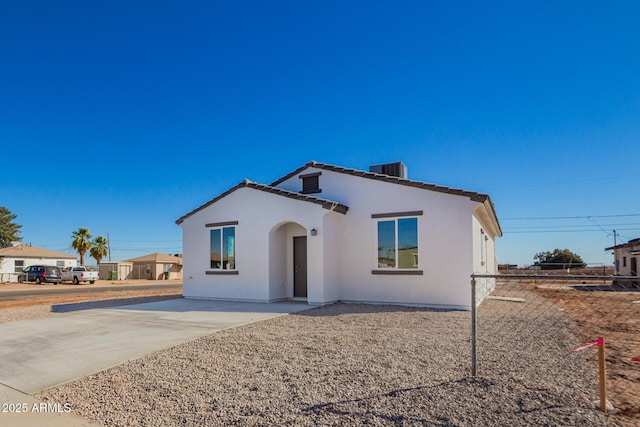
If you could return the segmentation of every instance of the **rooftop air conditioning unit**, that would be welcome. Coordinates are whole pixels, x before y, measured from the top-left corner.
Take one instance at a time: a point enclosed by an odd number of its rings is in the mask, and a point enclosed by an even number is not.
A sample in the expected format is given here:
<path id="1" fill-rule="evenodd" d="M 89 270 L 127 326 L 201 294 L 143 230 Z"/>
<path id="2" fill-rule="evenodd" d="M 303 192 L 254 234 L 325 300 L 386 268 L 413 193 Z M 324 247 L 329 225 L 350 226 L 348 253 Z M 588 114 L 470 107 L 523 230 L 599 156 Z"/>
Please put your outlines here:
<path id="1" fill-rule="evenodd" d="M 378 165 L 370 166 L 369 171 L 375 173 L 398 177 L 403 179 L 407 179 L 407 169 L 405 165 L 401 162 L 393 162 L 395 163 L 390 163 Z"/>

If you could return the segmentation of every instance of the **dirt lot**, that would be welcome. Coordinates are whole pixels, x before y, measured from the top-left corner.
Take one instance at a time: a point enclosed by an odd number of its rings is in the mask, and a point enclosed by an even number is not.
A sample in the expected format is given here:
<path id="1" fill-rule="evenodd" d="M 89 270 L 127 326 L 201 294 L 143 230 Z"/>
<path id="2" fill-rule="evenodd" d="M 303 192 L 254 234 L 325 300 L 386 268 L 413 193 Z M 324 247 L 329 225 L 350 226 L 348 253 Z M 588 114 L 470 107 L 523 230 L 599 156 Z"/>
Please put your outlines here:
<path id="1" fill-rule="evenodd" d="M 625 425 L 640 426 L 640 362 L 631 361 L 632 357 L 640 356 L 640 292 L 584 291 L 546 288 L 537 290 L 541 295 L 559 305 L 580 324 L 579 337 L 586 343 L 592 342 L 601 336 L 605 337 L 606 345 L 607 377 L 607 386 L 608 396 L 616 409 L 620 410 Z M 597 359 L 597 352 L 593 350 L 594 364 Z"/>
<path id="2" fill-rule="evenodd" d="M 139 290 L 122 291 L 117 288 L 124 285 L 147 285 L 155 283 L 147 280 L 130 280 L 117 282 L 105 281 L 100 281 L 92 285 L 87 284 L 75 285 L 66 283 L 57 285 L 49 284 L 38 285 L 26 283 L 21 284 L 17 283 L 6 283 L 0 284 L 0 291 L 9 291 L 27 290 L 32 289 L 36 294 L 39 290 L 58 289 L 69 289 L 86 290 L 91 289 L 92 293 L 83 295 L 68 295 L 35 297 L 27 299 L 18 299 L 10 298 L 4 299 L 1 292 L 0 293 L 0 309 L 12 308 L 48 304 L 57 304 L 88 301 L 117 298 L 127 298 L 140 296 L 163 295 L 180 295 L 182 291 L 176 290 L 149 290 L 142 288 Z M 160 281 L 159 284 L 178 284 L 182 281 Z"/>

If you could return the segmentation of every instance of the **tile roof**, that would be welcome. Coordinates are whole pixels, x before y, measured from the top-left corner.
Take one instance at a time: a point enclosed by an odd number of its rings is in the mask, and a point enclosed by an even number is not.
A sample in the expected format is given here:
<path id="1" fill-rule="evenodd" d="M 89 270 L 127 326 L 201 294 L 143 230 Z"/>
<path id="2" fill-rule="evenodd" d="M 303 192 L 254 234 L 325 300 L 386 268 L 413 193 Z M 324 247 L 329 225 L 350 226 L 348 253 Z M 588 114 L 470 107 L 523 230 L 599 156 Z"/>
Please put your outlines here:
<path id="1" fill-rule="evenodd" d="M 299 174 L 306 169 L 311 168 L 315 168 L 370 179 L 390 183 L 432 191 L 459 196 L 467 197 L 472 201 L 484 204 L 491 220 L 495 227 L 498 235 L 502 235 L 502 231 L 496 214 L 494 205 L 489 195 L 481 193 L 432 184 L 420 181 L 412 180 L 393 176 L 337 166 L 313 161 L 311 161 L 301 167 L 273 182 L 271 186 L 276 186 L 289 179 Z"/>
<path id="2" fill-rule="evenodd" d="M 33 246 L 22 244 L 19 245 L 0 249 L 0 257 L 4 256 L 6 257 L 29 258 L 65 259 L 76 259 L 76 255 L 67 254 Z"/>
<path id="3" fill-rule="evenodd" d="M 338 212 L 345 215 L 349 208 L 345 205 L 337 202 L 312 196 L 267 185 L 253 182 L 246 179 L 240 183 L 206 203 L 176 220 L 176 224 L 180 224 L 187 218 L 211 205 L 235 191 L 241 188 L 249 188 L 301 201 L 313 203 L 319 205 L 325 209 Z"/>
<path id="4" fill-rule="evenodd" d="M 387 175 L 348 168 L 312 161 L 272 183 L 271 186 L 276 186 L 301 172 L 306 169 L 311 167 L 360 177 L 423 189 L 450 194 L 469 197 L 472 201 L 476 201 L 482 203 L 490 197 L 486 194 L 432 184 L 424 182 L 401 178 Z"/>

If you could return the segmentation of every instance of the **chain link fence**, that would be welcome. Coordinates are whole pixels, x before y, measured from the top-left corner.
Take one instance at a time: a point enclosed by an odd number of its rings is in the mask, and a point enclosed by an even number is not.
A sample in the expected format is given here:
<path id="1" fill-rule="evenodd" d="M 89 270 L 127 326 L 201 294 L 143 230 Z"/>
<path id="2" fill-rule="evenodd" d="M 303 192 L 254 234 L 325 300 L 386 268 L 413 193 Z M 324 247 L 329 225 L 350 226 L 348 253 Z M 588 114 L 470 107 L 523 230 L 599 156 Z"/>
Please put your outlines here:
<path id="1" fill-rule="evenodd" d="M 606 345 L 607 384 L 615 406 L 640 419 L 640 363 L 631 360 L 640 355 L 640 277 L 630 276 L 555 274 L 508 274 L 471 276 L 472 307 L 472 376 L 498 375 L 502 372 L 513 373 L 526 366 L 529 372 L 552 370 L 558 379 L 584 367 L 593 372 L 593 380 L 598 381 L 597 353 L 588 349 L 578 352 L 571 351 L 604 336 Z"/>

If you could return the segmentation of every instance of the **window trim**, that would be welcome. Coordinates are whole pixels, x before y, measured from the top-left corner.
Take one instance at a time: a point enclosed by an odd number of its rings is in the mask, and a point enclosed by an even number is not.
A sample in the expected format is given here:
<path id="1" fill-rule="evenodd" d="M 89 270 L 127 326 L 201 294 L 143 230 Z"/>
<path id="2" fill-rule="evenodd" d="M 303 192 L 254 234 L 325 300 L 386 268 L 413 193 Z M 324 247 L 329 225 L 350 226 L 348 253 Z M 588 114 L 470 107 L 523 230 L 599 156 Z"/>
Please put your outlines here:
<path id="1" fill-rule="evenodd" d="M 205 224 L 205 228 L 219 228 L 227 226 L 234 226 L 239 224 L 239 222 L 237 221 L 227 221 L 223 222 L 209 223 Z"/>
<path id="2" fill-rule="evenodd" d="M 480 256 L 481 266 L 486 266 L 487 262 L 487 237 L 485 233 L 484 229 L 480 228 Z"/>
<path id="3" fill-rule="evenodd" d="M 214 269 L 205 271 L 206 276 L 207 275 L 237 275 L 239 274 L 239 270 L 225 270 Z"/>
<path id="4" fill-rule="evenodd" d="M 389 213 L 371 214 L 371 219 L 388 218 L 413 217 L 422 216 L 424 211 L 420 210 L 418 211 L 409 211 L 403 212 Z"/>
<path id="5" fill-rule="evenodd" d="M 238 221 L 225 221 L 227 222 L 222 222 L 206 224 L 206 227 L 209 228 L 209 265 L 205 273 L 208 275 L 229 275 L 238 274 L 236 258 L 236 247 L 235 243 L 236 241 Z M 233 228 L 233 254 L 234 268 L 230 269 L 223 269 L 223 264 L 224 256 L 223 252 L 224 248 L 224 228 Z M 215 268 L 211 267 L 211 232 L 215 230 L 220 230 L 220 268 Z"/>
<path id="6" fill-rule="evenodd" d="M 25 260 L 14 260 L 14 273 L 20 273 L 24 272 L 25 266 Z M 23 265 L 18 265 L 18 263 L 20 263 Z"/>
<path id="7" fill-rule="evenodd" d="M 424 275 L 423 270 L 415 269 L 373 269 L 371 274 L 376 275 Z"/>
<path id="8" fill-rule="evenodd" d="M 379 225 L 381 222 L 392 221 L 395 223 L 395 245 L 396 267 L 386 267 L 388 268 L 379 267 L 372 269 L 371 274 L 378 275 L 424 275 L 423 271 L 420 267 L 419 260 L 420 259 L 419 252 L 419 225 L 418 216 L 423 215 L 423 211 L 409 211 L 411 212 L 388 213 L 371 215 L 372 219 L 379 219 L 375 221 L 376 229 L 376 242 L 379 242 L 379 233 L 378 235 Z M 398 267 L 399 261 L 398 236 L 398 220 L 403 219 L 410 219 L 415 217 L 416 221 L 416 238 L 418 258 L 418 262 L 415 268 L 404 268 Z"/>

